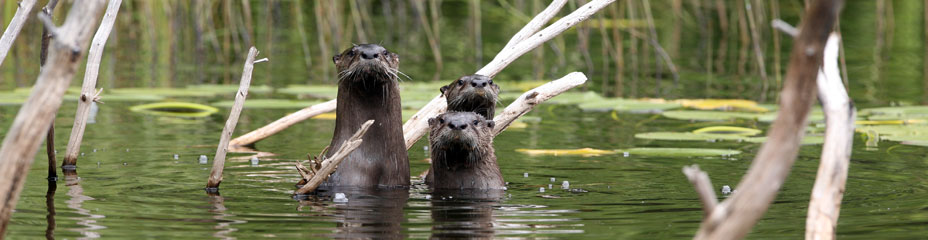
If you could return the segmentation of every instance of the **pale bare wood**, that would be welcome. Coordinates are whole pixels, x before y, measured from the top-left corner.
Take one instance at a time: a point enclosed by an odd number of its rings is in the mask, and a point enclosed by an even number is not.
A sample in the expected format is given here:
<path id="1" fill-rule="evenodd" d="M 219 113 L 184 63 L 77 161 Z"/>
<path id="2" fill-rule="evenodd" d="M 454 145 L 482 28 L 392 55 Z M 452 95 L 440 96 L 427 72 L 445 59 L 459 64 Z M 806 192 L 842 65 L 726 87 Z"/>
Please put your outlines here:
<path id="1" fill-rule="evenodd" d="M 223 173 L 225 158 L 232 132 L 233 133 L 248 93 L 255 61 L 258 51 L 253 45 L 247 55 L 240 82 L 240 87 L 235 97 L 234 103 L 231 109 L 230 114 L 222 131 L 212 167 L 206 188 L 209 190 L 217 190 L 223 179 Z"/>
<path id="2" fill-rule="evenodd" d="M 23 0 L 18 3 L 17 10 L 5 31 L 0 39 L 0 66 L 2 64 L 9 51 L 27 19 L 29 14 L 36 2 L 36 0 Z"/>
<path id="3" fill-rule="evenodd" d="M 504 46 L 501 52 L 513 48 L 518 44 L 534 34 L 543 26 L 553 18 L 567 2 L 566 0 L 554 0 L 541 12 L 534 18 L 527 23 L 520 31 L 513 35 L 509 42 Z"/>
<path id="4" fill-rule="evenodd" d="M 79 153 L 83 135 L 85 130 L 92 103 L 100 100 L 99 92 L 95 89 L 104 47 L 114 25 L 122 0 L 109 0 L 108 6 L 101 23 L 93 38 L 88 55 L 82 87 L 81 93 L 78 99 L 78 107 L 76 111 L 74 122 L 63 162 L 63 166 L 75 167 Z"/>
<path id="5" fill-rule="evenodd" d="M 305 108 L 279 119 L 265 126 L 233 139 L 229 144 L 233 146 L 243 146 L 252 144 L 277 133 L 295 124 L 323 113 L 331 112 L 335 110 L 336 106 L 336 100 L 335 99 Z"/>
<path id="6" fill-rule="evenodd" d="M 698 165 L 695 165 L 683 167 L 683 172 L 687 177 L 689 181 L 693 184 L 696 191 L 702 204 L 704 214 L 704 218 L 708 216 L 718 204 L 718 200 L 711 182 L 707 173 L 699 169 Z"/>
<path id="7" fill-rule="evenodd" d="M 294 192 L 297 194 L 305 194 L 315 190 L 330 174 L 334 172 L 339 164 L 353 151 L 360 146 L 363 141 L 362 138 L 367 131 L 374 122 L 374 120 L 369 120 L 365 122 L 353 136 L 345 141 L 337 151 L 333 154 L 331 158 L 324 159 L 322 162 L 322 167 L 312 175 L 302 187 Z M 301 169 L 307 169 L 298 162 L 296 167 L 305 180 L 308 170 Z"/>
<path id="8" fill-rule="evenodd" d="M 596 12 L 615 0 L 594 0 L 582 6 L 575 11 L 522 41 L 509 49 L 501 50 L 491 62 L 476 72 L 478 74 L 492 77 L 501 71 L 516 59 L 573 26 L 589 17 Z M 427 119 L 433 117 L 446 111 L 447 107 L 446 101 L 443 96 L 439 95 L 422 108 L 408 120 L 403 126 L 404 132 L 404 138 L 408 149 L 425 134 L 428 128 Z M 543 12 L 534 18 L 550 18 L 550 16 L 545 16 L 546 12 Z"/>
<path id="9" fill-rule="evenodd" d="M 826 121 L 826 127 L 821 159 L 812 193 L 806 221 L 806 239 L 815 239 L 820 240 L 835 239 L 835 232 L 840 211 L 841 202 L 845 188 L 850 160 L 855 125 L 856 111 L 845 89 L 838 67 L 838 61 L 840 38 L 838 34 L 832 32 L 824 50 L 824 61 L 817 80 L 819 98 L 823 107 Z"/>
<path id="10" fill-rule="evenodd" d="M 799 145 L 806 127 L 808 114 L 815 99 L 815 81 L 819 67 L 822 62 L 822 52 L 827 38 L 839 14 L 843 1 L 839 0 L 821 0 L 816 2 L 803 18 L 804 22 L 791 54 L 790 64 L 786 76 L 786 81 L 780 96 L 780 112 L 768 132 L 768 140 L 761 148 L 747 173 L 738 185 L 738 191 L 725 201 L 717 205 L 701 225 L 694 239 L 740 239 L 747 235 L 772 202 L 789 173 L 798 153 Z"/>
<path id="11" fill-rule="evenodd" d="M 573 72 L 560 79 L 550 82 L 524 93 L 512 103 L 508 106 L 493 119 L 495 123 L 494 133 L 497 135 L 504 131 L 515 119 L 522 116 L 530 111 L 536 106 L 549 99 L 577 86 L 581 85 L 586 82 L 587 78 L 582 72 Z"/>
<path id="12" fill-rule="evenodd" d="M 57 181 L 58 178 L 56 168 L 57 164 L 56 157 L 56 153 L 54 147 L 54 129 L 55 125 L 53 120 L 49 127 L 49 129 L 46 138 L 46 150 L 48 161 L 48 175 L 47 179 L 50 181 Z M 46 61 L 48 51 L 48 47 L 51 37 L 47 29 L 43 28 L 40 53 L 40 72 Z M 50 0 L 41 10 L 44 14 L 51 15 L 59 0 Z"/>
<path id="13" fill-rule="evenodd" d="M 73 5 L 63 25 L 55 30 L 50 32 L 56 33 L 55 40 L 50 47 L 47 63 L 40 73 L 29 97 L 22 106 L 3 140 L 3 144 L 0 148 L 0 236 L 3 236 L 25 180 L 28 171 L 32 164 L 38 148 L 62 101 L 62 97 L 76 71 L 83 52 L 89 42 L 97 23 L 105 1 L 101 0 L 85 0 L 78 4 Z M 74 52 L 74 46 L 79 48 Z"/>

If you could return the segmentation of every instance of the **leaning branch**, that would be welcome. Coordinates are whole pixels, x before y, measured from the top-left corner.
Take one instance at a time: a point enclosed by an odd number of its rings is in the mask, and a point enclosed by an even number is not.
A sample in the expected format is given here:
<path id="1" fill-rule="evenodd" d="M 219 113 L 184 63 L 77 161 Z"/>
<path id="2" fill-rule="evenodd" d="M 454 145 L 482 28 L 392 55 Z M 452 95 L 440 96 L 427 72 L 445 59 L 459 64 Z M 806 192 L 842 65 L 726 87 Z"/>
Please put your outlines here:
<path id="1" fill-rule="evenodd" d="M 823 146 L 821 160 L 811 197 L 806 224 L 806 239 L 835 239 L 835 231 L 847 178 L 855 124 L 856 112 L 843 84 L 838 67 L 838 48 L 841 37 L 833 32 L 828 40 L 824 50 L 824 62 L 817 79 L 819 98 L 824 110 L 826 121 L 825 140 Z"/>
<path id="2" fill-rule="evenodd" d="M 699 169 L 698 165 L 694 165 L 690 166 L 686 166 L 683 168 L 683 172 L 694 187 L 702 204 L 704 214 L 704 218 L 709 216 L 707 215 L 712 212 L 718 204 L 718 200 L 713 187 L 707 173 Z"/>
<path id="3" fill-rule="evenodd" d="M 550 82 L 529 91 L 523 94 L 507 107 L 498 115 L 493 119 L 496 124 L 493 134 L 497 135 L 504 131 L 514 120 L 531 111 L 534 107 L 547 100 L 577 86 L 581 85 L 586 82 L 587 78 L 582 72 L 573 72 L 560 79 Z"/>
<path id="4" fill-rule="evenodd" d="M 36 0 L 24 0 L 18 3 L 16 12 L 0 39 L 0 66 L 2 64 L 9 51 L 27 19 L 29 14 L 36 2 Z"/>
<path id="5" fill-rule="evenodd" d="M 820 0 L 806 13 L 801 31 L 792 51 L 785 84 L 781 94 L 780 111 L 769 132 L 767 141 L 762 147 L 748 171 L 738 186 L 738 191 L 715 208 L 703 222 L 695 239 L 741 239 L 750 231 L 758 220 L 766 211 L 788 175 L 797 156 L 800 142 L 804 134 L 808 113 L 815 100 L 815 80 L 822 61 L 822 51 L 829 33 L 834 25 L 842 5 L 842 0 Z"/>
<path id="6" fill-rule="evenodd" d="M 21 107 L 4 139 L 0 152 L 0 199 L 6 199 L 0 202 L 0 237 L 5 232 L 8 222 L 24 184 L 26 176 L 33 162 L 37 150 L 55 115 L 62 102 L 62 98 L 76 71 L 83 51 L 86 47 L 97 24 L 100 11 L 105 3 L 103 0 L 86 0 L 78 4 L 73 5 L 62 27 L 53 32 L 57 32 L 54 43 L 50 46 L 47 64 L 42 69 L 28 99 Z M 77 52 L 70 46 L 78 46 Z"/>
<path id="7" fill-rule="evenodd" d="M 320 169 L 314 172 L 313 176 L 303 175 L 307 172 L 300 169 L 302 164 L 298 163 L 297 164 L 298 171 L 307 182 L 300 189 L 296 190 L 295 194 L 305 194 L 315 190 L 328 176 L 334 172 L 339 164 L 353 151 L 360 146 L 363 141 L 362 138 L 369 128 L 374 122 L 374 120 L 367 120 L 352 137 L 346 140 L 336 152 L 329 158 L 322 161 Z M 322 158 L 324 155 L 320 155 Z"/>
<path id="8" fill-rule="evenodd" d="M 230 145 L 233 146 L 244 146 L 253 144 L 279 132 L 295 124 L 323 113 L 334 111 L 336 107 L 336 101 L 335 99 L 305 108 L 279 119 L 265 126 L 231 140 Z"/>
<path id="9" fill-rule="evenodd" d="M 259 50 L 252 46 L 249 50 L 244 66 L 240 83 L 240 87 L 237 93 L 229 116 L 223 129 L 214 160 L 213 164 L 207 184 L 206 189 L 213 192 L 218 191 L 218 188 L 223 179 L 222 172 L 223 174 L 224 164 L 230 137 L 234 130 L 237 123 L 249 89 L 256 56 Z"/>
<path id="10" fill-rule="evenodd" d="M 86 67 L 81 93 L 78 99 L 78 106 L 62 167 L 71 169 L 76 168 L 76 163 L 91 106 L 93 102 L 99 102 L 99 95 L 102 90 L 98 91 L 95 89 L 101 60 L 106 42 L 114 25 L 122 0 L 110 0 L 106 12 L 100 25 L 93 38 L 88 55 Z"/>

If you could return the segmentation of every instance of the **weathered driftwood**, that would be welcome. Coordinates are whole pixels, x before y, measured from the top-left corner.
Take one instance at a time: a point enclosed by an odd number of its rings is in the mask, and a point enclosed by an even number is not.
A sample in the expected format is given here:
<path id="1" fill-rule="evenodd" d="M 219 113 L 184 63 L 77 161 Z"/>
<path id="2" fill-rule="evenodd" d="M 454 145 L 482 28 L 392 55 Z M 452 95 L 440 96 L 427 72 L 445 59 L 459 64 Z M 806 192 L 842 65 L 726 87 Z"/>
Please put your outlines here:
<path id="1" fill-rule="evenodd" d="M 352 137 L 346 140 L 336 152 L 329 158 L 323 160 L 320 169 L 316 170 L 312 176 L 308 176 L 307 171 L 298 161 L 297 166 L 297 170 L 307 182 L 300 189 L 296 190 L 295 194 L 305 194 L 315 190 L 329 175 L 335 171 L 337 167 L 345 157 L 361 145 L 363 141 L 362 138 L 369 128 L 374 122 L 374 120 L 367 120 Z M 320 153 L 320 157 L 324 157 L 324 155 Z"/>
<path id="2" fill-rule="evenodd" d="M 806 239 L 835 239 L 835 233 L 849 167 L 855 124 L 856 112 L 843 84 L 838 67 L 838 57 L 840 38 L 836 33 L 832 33 L 828 40 L 824 50 L 824 61 L 817 80 L 819 99 L 823 107 L 826 120 L 825 138 L 820 163 L 811 197 L 806 224 Z"/>
<path id="3" fill-rule="evenodd" d="M 781 93 L 780 111 L 768 134 L 768 141 L 763 145 L 745 176 L 738 185 L 738 191 L 725 201 L 717 205 L 701 225 L 695 239 L 741 239 L 750 231 L 760 217 L 764 214 L 785 180 L 797 156 L 800 142 L 804 134 L 808 113 L 815 98 L 815 80 L 822 61 L 822 53 L 827 37 L 834 25 L 841 8 L 843 0 L 819 0 L 806 13 L 800 33 L 793 47 L 784 87 Z"/>
<path id="4" fill-rule="evenodd" d="M 567 1 L 555 0 L 517 33 L 497 55 L 492 61 L 476 73 L 489 76 L 494 76 L 507 66 L 514 60 L 580 22 L 588 18 L 594 13 L 615 0 L 595 0 L 579 8 L 574 12 L 564 17 L 540 31 L 541 26 L 553 18 L 560 9 Z M 335 99 L 295 112 L 268 125 L 233 140 L 230 144 L 237 145 L 249 145 L 268 137 L 298 122 L 305 120 L 322 113 L 334 111 L 336 106 Z M 425 134 L 427 127 L 427 119 L 443 112 L 447 109 L 446 100 L 439 94 L 404 124 L 404 138 L 406 142 L 407 149 Z"/>
<path id="5" fill-rule="evenodd" d="M 88 54 L 83 83 L 81 93 L 78 99 L 78 107 L 76 111 L 74 122 L 63 162 L 62 167 L 67 169 L 76 168 L 76 164 L 80 149 L 81 144 L 92 102 L 99 102 L 101 90 L 95 90 L 101 60 L 103 53 L 104 47 L 115 22 L 122 0 L 109 0 L 107 8 L 102 21 L 93 38 Z"/>
<path id="6" fill-rule="evenodd" d="M 699 169 L 698 165 L 694 165 L 690 166 L 686 166 L 683 168 L 683 172 L 687 177 L 689 181 L 693 184 L 701 202 L 704 213 L 704 218 L 708 216 L 718 204 L 718 200 L 710 180 L 707 173 Z"/>
<path id="7" fill-rule="evenodd" d="M 550 82 L 529 91 L 523 94 L 507 107 L 493 119 L 496 125 L 494 132 L 497 135 L 504 131 L 513 121 L 532 110 L 537 105 L 549 99 L 586 82 L 587 78 L 582 72 L 573 72 L 560 79 Z"/>
<path id="8" fill-rule="evenodd" d="M 230 145 L 235 146 L 243 146 L 252 144 L 279 132 L 295 124 L 323 113 L 334 111 L 336 107 L 336 101 L 335 99 L 305 108 L 279 119 L 265 126 L 238 137 L 230 141 Z"/>
<path id="9" fill-rule="evenodd" d="M 38 148 L 54 116 L 61 104 L 64 93 L 75 73 L 82 55 L 98 22 L 98 18 L 105 2 L 101 0 L 86 0 L 78 4 L 73 5 L 63 25 L 59 28 L 52 25 L 47 20 L 46 27 L 54 27 L 49 31 L 55 34 L 55 40 L 49 48 L 49 55 L 47 63 L 41 71 L 30 95 L 19 111 L 4 139 L 3 144 L 0 148 L 0 199 L 4 199 L 0 204 L 0 237 L 5 231 L 9 220 L 23 186 L 26 176 L 33 161 Z"/>
<path id="10" fill-rule="evenodd" d="M 492 61 L 475 73 L 478 74 L 493 77 L 517 58 L 532 50 L 547 41 L 580 22 L 588 18 L 593 14 L 607 5 L 615 1 L 613 0 L 594 0 L 582 6 L 577 10 L 538 32 L 534 33 L 528 37 L 513 46 L 502 49 Z M 446 100 L 440 94 L 422 108 L 405 123 L 403 127 L 404 131 L 404 138 L 408 149 L 426 133 L 428 127 L 427 119 L 443 112 L 447 109 Z M 535 17 L 535 19 L 550 19 L 556 11 L 544 11 Z M 513 38 L 521 38 L 519 34 Z"/>
<path id="11" fill-rule="evenodd" d="M 228 150 L 229 140 L 239 119 L 240 114 L 247 96 L 251 80 L 255 61 L 256 62 L 255 58 L 258 54 L 258 50 L 252 46 L 247 55 L 240 82 L 240 87 L 235 97 L 234 103 L 231 109 L 230 114 L 222 131 L 220 141 L 218 145 L 210 175 L 206 187 L 208 191 L 216 191 L 223 179 L 222 175 L 224 167 L 225 157 Z"/>
<path id="12" fill-rule="evenodd" d="M 29 14 L 36 2 L 36 0 L 23 0 L 18 3 L 17 9 L 11 21 L 0 38 L 0 66 L 2 64 L 9 51 L 27 19 Z"/>

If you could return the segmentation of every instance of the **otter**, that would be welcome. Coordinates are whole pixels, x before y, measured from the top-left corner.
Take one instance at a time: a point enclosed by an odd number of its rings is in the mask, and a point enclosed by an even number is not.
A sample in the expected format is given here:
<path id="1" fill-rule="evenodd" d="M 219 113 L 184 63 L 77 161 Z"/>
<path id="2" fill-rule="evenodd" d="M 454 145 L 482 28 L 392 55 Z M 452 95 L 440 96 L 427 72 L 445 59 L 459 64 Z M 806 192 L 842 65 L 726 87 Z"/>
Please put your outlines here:
<path id="1" fill-rule="evenodd" d="M 430 131 L 430 153 L 432 160 L 432 164 L 425 182 L 434 189 L 504 189 L 504 183 L 498 165 L 493 146 L 493 128 L 495 124 L 493 120 L 487 120 L 482 116 L 472 112 L 448 112 L 428 120 Z"/>
<path id="2" fill-rule="evenodd" d="M 346 157 L 334 173 L 327 180 L 323 186 L 382 187 L 408 187 L 410 183 L 409 164 L 403 135 L 400 92 L 398 86 L 398 74 L 399 56 L 376 44 L 356 45 L 333 57 L 338 73 L 338 86 L 335 130 L 329 149 L 339 149 L 345 140 L 351 137 L 365 121 L 372 119 L 375 121 L 363 138 L 363 143 Z M 328 151 L 325 156 L 331 157 L 335 151 Z"/>
<path id="3" fill-rule="evenodd" d="M 498 85 L 494 84 L 491 78 L 478 74 L 461 77 L 448 85 L 440 87 L 440 90 L 446 98 L 448 107 L 448 111 L 469 112 L 474 112 L 481 115 L 487 119 L 493 119 L 495 112 L 495 107 L 498 100 L 499 89 Z"/>

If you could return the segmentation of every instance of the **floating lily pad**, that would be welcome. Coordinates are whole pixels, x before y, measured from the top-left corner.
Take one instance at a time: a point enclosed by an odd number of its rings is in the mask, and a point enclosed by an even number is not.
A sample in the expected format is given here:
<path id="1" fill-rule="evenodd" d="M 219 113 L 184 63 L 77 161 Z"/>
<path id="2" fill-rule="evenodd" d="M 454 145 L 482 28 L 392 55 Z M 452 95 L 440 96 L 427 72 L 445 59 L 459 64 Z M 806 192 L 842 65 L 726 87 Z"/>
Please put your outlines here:
<path id="1" fill-rule="evenodd" d="M 587 92 L 566 92 L 559 95 L 547 101 L 547 103 L 560 104 L 580 104 L 588 102 L 601 101 L 607 99 L 594 92 L 589 91 Z M 518 97 L 525 92 L 517 94 L 513 99 Z"/>
<path id="2" fill-rule="evenodd" d="M 812 145 L 823 144 L 824 140 L 824 136 L 818 134 L 814 135 L 812 135 L 806 134 L 799 144 L 804 145 Z M 745 142 L 758 143 L 764 143 L 767 139 L 767 137 L 749 137 L 744 139 Z"/>
<path id="3" fill-rule="evenodd" d="M 120 102 L 143 101 L 161 101 L 165 99 L 165 97 L 156 95 L 134 94 L 110 94 L 102 93 L 101 96 L 101 101 L 106 102 Z"/>
<path id="4" fill-rule="evenodd" d="M 753 136 L 761 133 L 762 131 L 758 129 L 740 127 L 728 126 L 712 126 L 703 128 L 692 131 L 693 133 L 700 134 L 707 134 L 705 133 L 714 134 L 726 134 L 744 136 Z"/>
<path id="5" fill-rule="evenodd" d="M 746 138 L 743 136 L 727 134 L 698 133 L 687 132 L 651 132 L 647 133 L 641 133 L 635 134 L 635 138 L 657 140 L 682 141 L 705 141 L 728 140 L 742 140 Z"/>
<path id="6" fill-rule="evenodd" d="M 854 124 L 861 125 L 893 125 L 914 124 L 924 124 L 928 123 L 928 120 L 924 119 L 906 119 L 902 120 L 857 120 Z"/>
<path id="7" fill-rule="evenodd" d="M 247 99 L 244 104 L 244 108 L 269 109 L 278 109 L 301 108 L 305 108 L 319 103 L 321 102 L 315 101 L 301 101 L 285 99 Z M 234 105 L 234 101 L 222 101 L 210 104 L 213 106 L 226 108 L 230 108 Z"/>
<path id="8" fill-rule="evenodd" d="M 197 85 L 187 85 L 186 89 L 205 92 L 211 92 L 219 94 L 234 94 L 239 90 L 240 85 L 232 85 L 210 84 L 199 84 Z M 273 90 L 270 86 L 264 85 L 253 85 L 249 87 L 249 93 L 269 93 Z"/>
<path id="9" fill-rule="evenodd" d="M 673 111 L 662 112 L 662 116 L 673 119 L 705 121 L 725 121 L 739 118 L 742 119 L 755 119 L 761 116 L 761 114 L 754 113 L 736 112 L 713 111 L 693 110 L 675 110 Z"/>
<path id="10" fill-rule="evenodd" d="M 217 94 L 214 92 L 206 91 L 202 91 L 194 89 L 174 88 L 121 88 L 119 89 L 106 90 L 114 94 L 135 95 L 155 95 L 167 97 L 212 97 Z"/>
<path id="11" fill-rule="evenodd" d="M 681 99 L 674 101 L 685 107 L 703 110 L 727 110 L 758 112 L 767 112 L 771 110 L 761 106 L 756 102 L 750 100 L 736 99 Z"/>
<path id="12" fill-rule="evenodd" d="M 547 155 L 562 156 L 566 155 L 571 156 L 598 156 L 602 155 L 615 154 L 617 151 L 609 150 L 604 150 L 588 148 L 581 148 L 579 149 L 516 149 L 516 151 L 530 155 Z"/>
<path id="13" fill-rule="evenodd" d="M 928 106 L 903 106 L 899 107 L 889 107 L 869 108 L 860 110 L 858 113 L 861 116 L 867 116 L 868 119 L 875 120 L 874 117 L 878 117 L 882 119 L 900 119 L 905 118 L 928 117 Z"/>
<path id="14" fill-rule="evenodd" d="M 337 116 L 335 112 L 331 112 L 327 113 L 323 113 L 315 116 L 311 119 L 324 120 L 335 120 Z M 405 121 L 412 117 L 414 114 L 418 112 L 418 110 L 409 110 L 406 109 L 402 110 L 402 117 L 403 121 Z"/>
<path id="15" fill-rule="evenodd" d="M 631 148 L 629 149 L 620 149 L 616 151 L 619 152 L 627 153 L 631 156 L 639 155 L 640 156 L 663 157 L 700 157 L 723 156 L 739 155 L 742 151 L 735 150 L 703 148 Z"/>
<path id="16" fill-rule="evenodd" d="M 134 106 L 130 108 L 131 111 L 161 116 L 182 117 L 205 117 L 217 112 L 219 111 L 214 107 L 195 103 L 177 102 L 161 102 L 159 103 L 154 103 Z"/>
<path id="17" fill-rule="evenodd" d="M 280 93 L 296 95 L 308 95 L 317 98 L 331 99 L 337 97 L 337 87 L 334 85 L 290 85 L 287 87 L 282 89 L 278 89 L 277 92 Z"/>
<path id="18" fill-rule="evenodd" d="M 644 100 L 620 99 L 604 99 L 600 100 L 591 100 L 580 103 L 578 107 L 586 111 L 609 111 L 613 110 L 623 112 L 658 112 L 669 109 L 680 108 L 680 104 L 665 102 L 655 102 Z"/>

